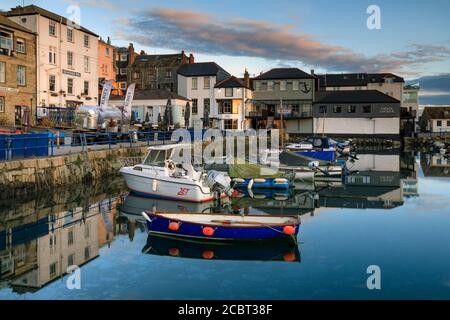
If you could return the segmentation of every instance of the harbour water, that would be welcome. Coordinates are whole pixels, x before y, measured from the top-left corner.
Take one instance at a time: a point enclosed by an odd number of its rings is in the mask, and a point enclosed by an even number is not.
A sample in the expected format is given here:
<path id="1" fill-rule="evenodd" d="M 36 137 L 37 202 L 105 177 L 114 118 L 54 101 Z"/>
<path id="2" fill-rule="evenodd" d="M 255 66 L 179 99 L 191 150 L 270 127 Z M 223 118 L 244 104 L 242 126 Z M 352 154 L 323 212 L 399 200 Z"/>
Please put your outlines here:
<path id="1" fill-rule="evenodd" d="M 359 173 L 347 178 L 342 184 L 314 186 L 303 185 L 288 194 L 259 194 L 253 199 L 240 198 L 233 200 L 231 208 L 242 213 L 302 215 L 298 247 L 283 244 L 261 245 L 208 245 L 148 237 L 140 212 L 146 209 L 170 211 L 204 211 L 209 205 L 196 205 L 126 196 L 126 188 L 122 180 L 104 181 L 95 185 L 78 185 L 54 193 L 31 196 L 27 199 L 10 199 L 0 202 L 0 299 L 330 299 L 431 299 L 450 298 L 450 163 L 438 156 L 432 157 L 403 153 L 360 154 L 360 160 L 348 165 Z M 367 289 L 367 267 L 377 265 L 381 272 L 381 290 Z M 78 264 L 80 289 L 68 286 L 67 268 Z"/>

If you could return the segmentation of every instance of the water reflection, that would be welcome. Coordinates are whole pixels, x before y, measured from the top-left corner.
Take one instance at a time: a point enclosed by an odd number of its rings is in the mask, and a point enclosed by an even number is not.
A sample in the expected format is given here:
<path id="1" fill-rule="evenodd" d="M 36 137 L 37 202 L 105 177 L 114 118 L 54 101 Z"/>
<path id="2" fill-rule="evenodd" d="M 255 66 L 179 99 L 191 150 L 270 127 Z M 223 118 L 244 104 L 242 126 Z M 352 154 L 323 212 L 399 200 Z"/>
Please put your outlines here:
<path id="1" fill-rule="evenodd" d="M 422 154 L 420 158 L 421 167 L 423 168 L 423 172 L 425 177 L 450 177 L 450 159 L 444 155 L 438 154 Z"/>
<path id="2" fill-rule="evenodd" d="M 209 211 L 211 204 L 193 204 L 170 201 L 146 199 L 130 195 L 123 197 L 126 188 L 122 180 L 105 182 L 95 185 L 79 185 L 50 194 L 41 194 L 29 199 L 0 201 L 0 259 L 1 265 L 0 288 L 11 288 L 14 293 L 36 292 L 63 276 L 70 265 L 84 266 L 102 258 L 102 247 L 114 249 L 113 241 L 119 237 L 122 241 L 137 243 L 140 250 L 149 256 L 170 259 L 174 257 L 202 260 L 265 261 L 279 261 L 300 262 L 299 248 L 292 247 L 290 243 L 241 244 L 237 245 L 206 244 L 154 237 L 145 235 L 145 240 L 139 235 L 147 232 L 141 214 L 143 210 L 201 212 Z M 414 153 L 400 154 L 379 154 L 361 154 L 358 161 L 348 163 L 349 167 L 357 172 L 340 182 L 308 184 L 299 184 L 287 193 L 273 192 L 256 192 L 231 200 L 231 210 L 241 214 L 300 215 L 303 221 L 314 217 L 324 208 L 374 209 L 389 210 L 403 206 L 409 198 L 419 196 L 418 180 L 419 164 Z M 425 176 L 448 176 L 449 164 L 432 156 L 421 155 L 420 160 Z M 160 263 L 171 263 L 163 259 Z"/>

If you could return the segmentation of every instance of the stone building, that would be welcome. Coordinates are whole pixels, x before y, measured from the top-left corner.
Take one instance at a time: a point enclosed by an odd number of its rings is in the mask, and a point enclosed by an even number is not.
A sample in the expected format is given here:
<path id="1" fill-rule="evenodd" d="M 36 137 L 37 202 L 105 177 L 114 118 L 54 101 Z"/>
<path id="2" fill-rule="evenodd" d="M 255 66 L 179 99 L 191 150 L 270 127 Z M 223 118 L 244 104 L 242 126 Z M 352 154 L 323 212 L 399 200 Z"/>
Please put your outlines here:
<path id="1" fill-rule="evenodd" d="M 31 31 L 12 21 L 0 13 L 0 125 L 31 125 L 34 121 L 34 117 L 36 112 L 36 35 Z"/>

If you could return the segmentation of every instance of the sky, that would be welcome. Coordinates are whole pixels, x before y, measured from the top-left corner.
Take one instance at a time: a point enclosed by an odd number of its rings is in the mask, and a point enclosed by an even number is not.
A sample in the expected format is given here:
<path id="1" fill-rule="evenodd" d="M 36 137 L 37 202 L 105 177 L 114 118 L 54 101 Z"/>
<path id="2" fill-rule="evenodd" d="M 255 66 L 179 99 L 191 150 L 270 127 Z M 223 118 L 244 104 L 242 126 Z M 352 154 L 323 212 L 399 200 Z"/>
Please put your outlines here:
<path id="1" fill-rule="evenodd" d="M 137 51 L 143 50 L 147 53 L 169 53 L 185 51 L 194 54 L 196 61 L 214 61 L 236 76 L 242 76 L 246 67 L 253 76 L 274 67 L 297 67 L 308 72 L 313 68 L 316 73 L 351 72 L 393 72 L 413 82 L 423 80 L 426 87 L 422 94 L 431 96 L 448 95 L 450 99 L 450 1 L 446 0 L 369 0 L 334 1 L 330 0 L 240 0 L 215 1 L 207 0 L 50 0 L 43 1 L 1 0 L 0 9 L 5 10 L 20 4 L 34 4 L 67 17 L 74 5 L 80 7 L 80 24 L 105 38 L 110 36 L 114 45 L 126 46 L 132 41 Z M 366 24 L 373 12 L 366 13 L 370 5 L 376 5 L 380 10 L 381 29 L 369 29 Z"/>

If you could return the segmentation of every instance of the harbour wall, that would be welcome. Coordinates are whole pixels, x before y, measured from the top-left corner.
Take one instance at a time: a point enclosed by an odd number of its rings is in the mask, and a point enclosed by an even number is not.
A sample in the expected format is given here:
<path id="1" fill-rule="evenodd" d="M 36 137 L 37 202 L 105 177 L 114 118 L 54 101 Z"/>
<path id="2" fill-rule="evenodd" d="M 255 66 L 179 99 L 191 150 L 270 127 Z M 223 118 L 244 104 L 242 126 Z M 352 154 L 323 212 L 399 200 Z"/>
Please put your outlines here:
<path id="1" fill-rule="evenodd" d="M 92 151 L 53 157 L 26 159 L 12 161 L 0 162 L 0 199 L 5 199 L 23 194 L 27 194 L 31 192 L 41 192 L 47 190 L 52 190 L 64 186 L 108 178 L 118 175 L 122 165 L 121 158 L 134 157 L 141 157 L 145 155 L 148 147 L 138 147 L 134 148 L 127 148 Z"/>

